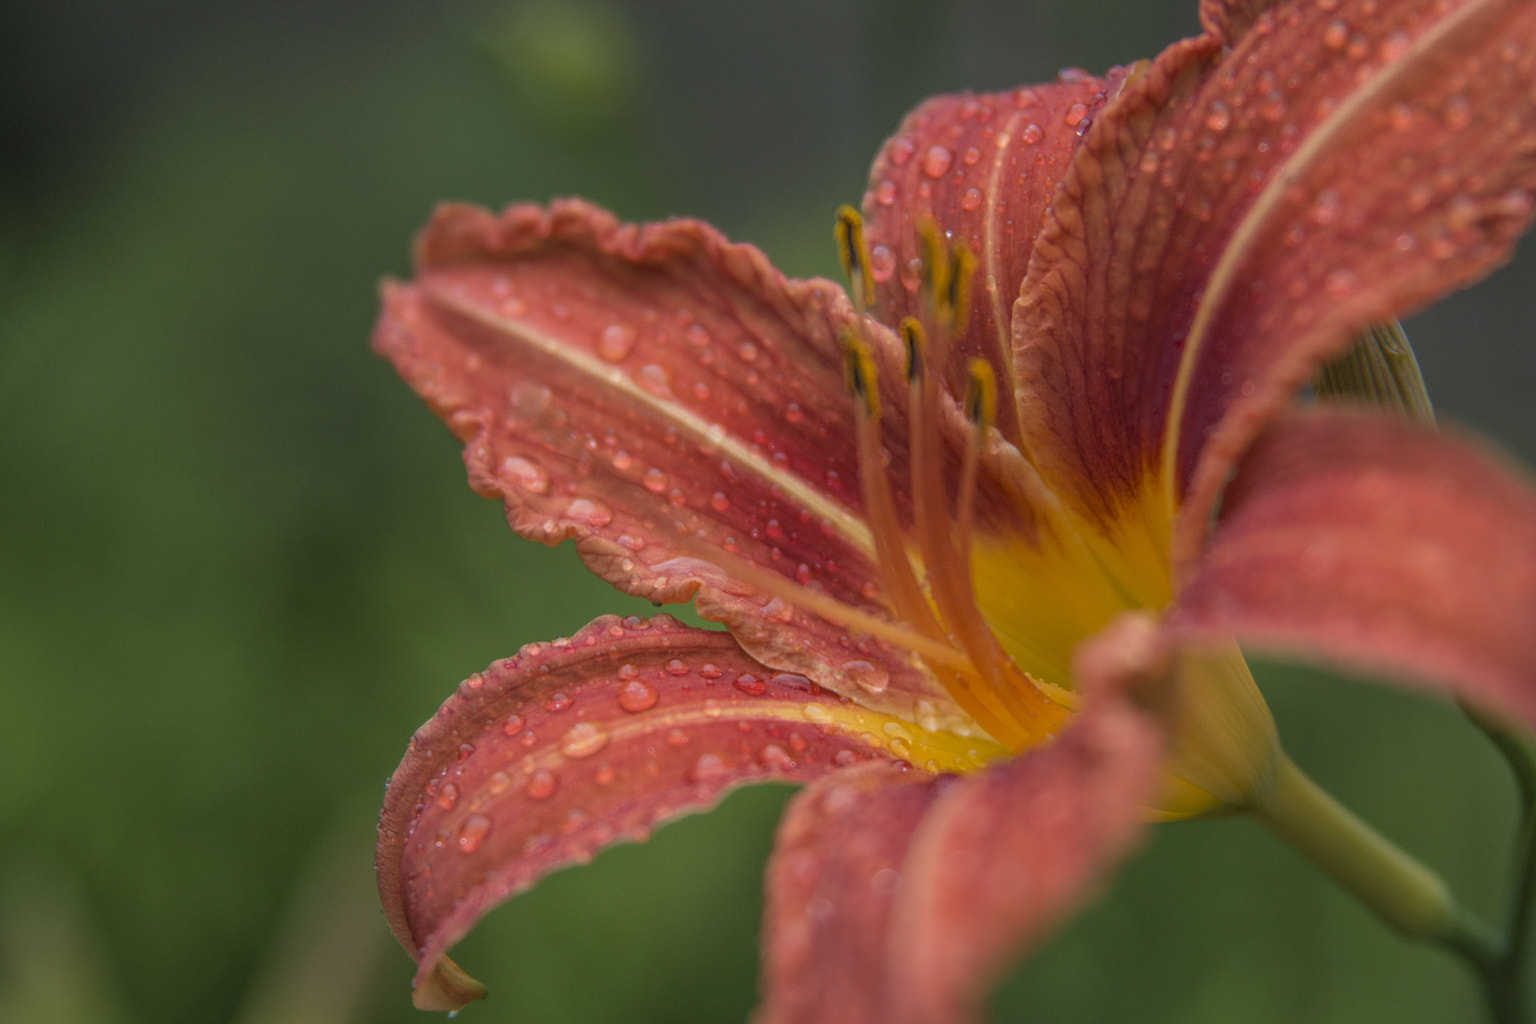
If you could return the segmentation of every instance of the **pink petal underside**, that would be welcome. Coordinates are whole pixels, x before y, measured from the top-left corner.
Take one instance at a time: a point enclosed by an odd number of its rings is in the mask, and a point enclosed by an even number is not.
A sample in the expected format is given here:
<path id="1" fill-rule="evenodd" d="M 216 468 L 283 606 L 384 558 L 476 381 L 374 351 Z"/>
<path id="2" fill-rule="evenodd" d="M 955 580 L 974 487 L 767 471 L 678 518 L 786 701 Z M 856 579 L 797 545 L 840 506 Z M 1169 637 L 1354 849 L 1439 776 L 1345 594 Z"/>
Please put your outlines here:
<path id="1" fill-rule="evenodd" d="M 845 392 L 836 330 L 853 322 L 847 298 L 829 281 L 786 281 L 755 248 L 731 244 L 697 221 L 630 226 L 585 203 L 565 200 L 548 209 L 515 205 L 499 216 L 462 205 L 441 208 L 418 242 L 416 280 L 387 284 L 374 344 L 462 439 L 472 486 L 481 494 L 504 499 L 515 531 L 547 544 L 573 537 L 585 564 L 622 589 L 661 603 L 695 599 L 702 615 L 725 622 L 753 655 L 777 668 L 801 672 L 883 711 L 910 717 L 916 698 L 931 702 L 943 722 L 957 720 L 951 701 L 904 652 L 864 639 L 731 578 L 706 559 L 719 548 L 865 611 L 883 614 L 863 520 L 851 399 Z M 906 416 L 901 403 L 889 403 L 883 422 L 898 502 L 906 510 Z M 903 391 L 894 336 L 879 327 L 870 331 L 887 392 Z M 980 500 L 983 518 L 994 519 L 1010 506 L 1000 485 L 988 478 Z M 964 432 L 955 428 L 948 441 L 957 452 Z"/>
<path id="2" fill-rule="evenodd" d="M 1098 119 L 1077 156 L 1040 242 L 1014 318 L 1024 393 L 1036 397 L 1024 434 L 1044 473 L 1091 513 L 1110 515 L 1176 447 L 1170 496 L 1184 499 L 1175 563 L 1197 552 L 1211 504 L 1235 457 L 1322 360 L 1341 350 L 1365 323 L 1410 311 L 1480 276 L 1503 260 L 1530 220 L 1536 174 L 1536 6 L 1522 0 L 1420 0 L 1382 5 L 1372 0 L 1284 4 L 1265 13 L 1224 59 L 1215 39 L 1175 44 Z M 1171 408 L 1177 433 L 1164 445 Z"/>
<path id="3" fill-rule="evenodd" d="M 1001 968 L 1085 899 L 1106 868 L 1130 849 L 1154 786 L 1160 746 L 1155 725 L 1122 701 L 1097 701 L 1053 743 L 964 780 L 912 778 L 875 765 L 822 780 L 797 797 L 782 825 L 769 873 L 762 1019 L 775 1024 L 830 1020 L 937 1024 L 975 1019 L 988 985 Z"/>
<path id="4" fill-rule="evenodd" d="M 1034 237 L 1084 129 L 1125 77 L 1122 69 L 1114 69 L 1103 79 L 1076 72 L 1065 73 L 1058 82 L 995 93 L 945 95 L 928 100 L 911 112 L 877 154 L 863 204 L 876 287 L 873 312 L 889 326 L 908 315 L 922 317 L 918 272 L 912 264 L 921 257 L 917 229 L 920 217 L 929 216 L 954 240 L 966 242 L 980 259 L 964 336 L 956 341 L 949 380 L 955 394 L 965 394 L 963 366 L 972 355 L 987 358 L 997 371 L 1001 394 L 1012 394 L 1011 308 L 1023 279 Z M 1007 439 L 1018 441 L 1017 414 L 1006 400 L 999 405 L 997 425 Z"/>
<path id="5" fill-rule="evenodd" d="M 377 865 L 382 900 L 394 933 L 418 961 L 418 1000 L 431 987 L 444 955 L 486 912 L 556 868 L 589 860 L 595 851 L 614 842 L 641 839 L 660 823 L 711 806 L 734 785 L 771 779 L 806 782 L 835 769 L 890 755 L 866 740 L 811 722 L 816 706 L 835 710 L 840 700 L 803 677 L 775 672 L 746 657 L 726 633 L 685 628 L 666 616 L 644 619 L 600 618 L 569 639 L 532 646 L 469 677 L 417 733 L 388 787 L 380 823 Z"/>
<path id="6" fill-rule="evenodd" d="M 1441 434 L 1362 414 L 1316 412 L 1284 417 L 1255 445 L 1228 491 L 1209 548 L 1174 604 L 1169 627 L 1177 632 L 1236 633 L 1245 645 L 1323 659 L 1349 669 L 1388 674 L 1512 712 L 1536 726 L 1536 493 L 1536 488 L 1469 444 Z"/>

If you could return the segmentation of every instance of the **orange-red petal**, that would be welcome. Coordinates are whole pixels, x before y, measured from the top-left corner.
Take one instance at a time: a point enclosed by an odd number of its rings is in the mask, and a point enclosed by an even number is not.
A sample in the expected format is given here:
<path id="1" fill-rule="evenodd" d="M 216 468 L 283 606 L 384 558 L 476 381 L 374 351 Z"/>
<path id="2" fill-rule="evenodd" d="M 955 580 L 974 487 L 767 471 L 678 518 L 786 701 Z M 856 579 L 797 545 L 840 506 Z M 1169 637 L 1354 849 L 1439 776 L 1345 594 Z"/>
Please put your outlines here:
<path id="1" fill-rule="evenodd" d="M 777 673 L 748 658 L 726 633 L 685 628 L 668 617 L 623 620 L 601 617 L 567 640 L 534 645 L 469 677 L 417 733 L 387 789 L 379 830 L 377 871 L 385 912 L 395 934 L 418 961 L 417 1002 L 440 1010 L 473 997 L 474 984 L 444 956 L 486 912 L 556 868 L 585 861 L 611 842 L 642 839 L 656 826 L 683 814 L 710 808 L 731 786 L 769 779 L 804 781 L 873 758 L 891 758 L 884 740 L 840 724 L 841 700 L 800 676 Z"/>
<path id="2" fill-rule="evenodd" d="M 702 615 L 725 622 L 754 655 L 777 668 L 803 673 L 879 708 L 910 717 L 916 700 L 926 700 L 943 722 L 957 720 L 951 702 L 906 653 L 860 637 L 737 580 L 707 559 L 716 548 L 865 611 L 883 615 L 860 494 L 852 399 L 845 393 L 836 332 L 853 321 L 847 297 L 829 281 L 787 281 L 751 246 L 733 245 L 699 221 L 630 226 L 585 203 L 564 200 L 547 209 L 515 205 L 500 215 L 459 205 L 441 208 L 418 241 L 416 279 L 387 285 L 374 344 L 462 439 L 471 483 L 480 494 L 502 498 L 515 531 L 547 544 L 573 537 L 586 564 L 622 589 L 659 602 L 695 601 Z M 882 420 L 900 502 L 905 503 L 906 412 L 898 406 Z M 870 328 L 885 388 L 902 387 L 894 338 Z M 1001 505 L 992 485 L 987 508 Z"/>
<path id="3" fill-rule="evenodd" d="M 904 316 L 923 316 L 918 285 L 921 273 L 911 265 L 922 256 L 917 226 L 929 217 L 952 242 L 964 241 L 979 260 L 964 331 L 952 350 L 946 375 L 952 394 L 965 394 L 964 368 L 971 357 L 985 357 L 998 373 L 1003 401 L 999 404 L 997 425 L 1007 438 L 1017 440 L 1018 424 L 1013 402 L 1011 311 L 1047 207 L 1087 126 L 1124 79 L 1122 68 L 1100 78 L 1072 71 L 1054 83 L 985 94 L 962 93 L 931 98 L 910 113 L 876 156 L 863 204 L 875 282 L 874 310 L 884 323 L 897 324 Z"/>
<path id="4" fill-rule="evenodd" d="M 1364 414 L 1318 412 L 1284 417 L 1256 444 L 1227 493 L 1209 548 L 1170 611 L 1169 626 L 1179 633 L 1234 633 L 1249 647 L 1328 661 L 1348 669 L 1389 675 L 1501 709 L 1536 725 L 1536 500 L 1536 488 L 1473 446 L 1443 434 Z"/>
<path id="5" fill-rule="evenodd" d="M 763 1022 L 785 1024 L 828 1020 L 932 1024 L 973 1019 L 993 975 L 1085 898 L 1106 869 L 1131 847 L 1154 789 L 1160 746 L 1157 729 L 1145 716 L 1119 700 L 1096 701 L 1053 743 L 964 779 L 912 777 L 875 764 L 821 780 L 797 797 L 782 824 L 769 872 L 764 944 Z"/>
<path id="6" fill-rule="evenodd" d="M 1365 323 L 1409 311 L 1490 270 L 1530 222 L 1536 173 L 1536 8 L 1523 0 L 1410 0 L 1281 4 L 1262 14 L 1228 53 L 1214 36 L 1171 47 L 1098 118 L 1076 157 L 1036 250 L 1014 322 L 1026 403 L 1025 439 L 1049 480 L 1089 513 L 1109 519 L 1157 474 L 1167 508 L 1184 505 L 1175 551 L 1175 570 L 1195 555 L 1213 500 L 1234 459 L 1323 359 L 1340 350 Z"/>

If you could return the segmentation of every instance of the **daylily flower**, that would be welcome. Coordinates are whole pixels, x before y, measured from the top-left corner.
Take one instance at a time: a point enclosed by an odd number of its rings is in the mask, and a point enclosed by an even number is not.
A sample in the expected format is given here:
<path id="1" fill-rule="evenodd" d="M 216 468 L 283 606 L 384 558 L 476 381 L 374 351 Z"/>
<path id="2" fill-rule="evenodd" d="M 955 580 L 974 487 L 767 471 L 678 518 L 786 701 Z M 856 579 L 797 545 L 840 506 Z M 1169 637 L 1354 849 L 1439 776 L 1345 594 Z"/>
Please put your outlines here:
<path id="1" fill-rule="evenodd" d="M 1374 414 L 1297 407 L 1295 392 L 1369 324 L 1406 313 L 1488 272 L 1530 223 L 1536 178 L 1536 6 L 1524 0 L 1203 0 L 1203 36 L 1175 44 L 1151 62 L 1004 93 L 938 97 L 915 110 L 877 156 L 862 211 L 837 221 L 851 286 L 784 279 L 759 252 L 692 220 L 633 227 L 579 200 L 491 212 L 444 205 L 417 241 L 415 280 L 388 284 L 374 343 L 461 439 L 472 487 L 504 501 L 515 532 L 550 545 L 571 538 L 585 564 L 623 590 L 661 603 L 688 601 L 727 632 L 611 616 L 470 675 L 413 739 L 387 793 L 377 854 L 381 892 L 394 932 L 417 961 L 416 1005 L 451 1009 L 484 993 L 445 954 L 487 910 L 548 873 L 764 778 L 809 783 L 789 808 L 768 870 L 762 1020 L 965 1020 L 997 970 L 1072 908 L 1150 819 L 1245 808 L 1285 821 L 1309 786 L 1288 761 L 1235 642 L 1407 680 L 1536 720 L 1536 490 L 1473 443 Z M 1385 911 L 1403 931 L 1432 936 L 1447 910 L 1433 898 Z"/>

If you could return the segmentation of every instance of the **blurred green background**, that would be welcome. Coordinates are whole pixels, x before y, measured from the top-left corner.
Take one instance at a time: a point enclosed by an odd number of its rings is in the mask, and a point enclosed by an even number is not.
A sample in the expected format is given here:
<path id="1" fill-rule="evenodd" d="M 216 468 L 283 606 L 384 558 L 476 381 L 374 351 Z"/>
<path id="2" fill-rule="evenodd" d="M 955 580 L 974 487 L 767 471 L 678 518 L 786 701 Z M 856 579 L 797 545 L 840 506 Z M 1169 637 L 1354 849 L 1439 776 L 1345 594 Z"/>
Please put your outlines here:
<path id="1" fill-rule="evenodd" d="M 1195 27 L 1194 0 L 894 0 L 475 2 L 12 0 L 0 7 L 0 1023 L 411 1021 L 408 959 L 388 935 L 372 889 L 373 815 L 406 739 L 462 676 L 528 641 L 571 632 L 599 612 L 636 609 L 582 573 L 572 555 L 515 541 L 496 506 L 468 492 L 453 440 L 367 347 L 379 277 L 408 271 L 408 239 L 439 198 L 502 203 L 580 193 L 635 219 L 695 214 L 763 247 L 791 274 L 832 274 L 831 210 L 860 196 L 868 160 L 903 111 L 934 90 L 1002 87 L 1146 56 Z M 1402 943 L 1249 822 L 1228 821 L 1163 828 L 1099 903 L 1003 985 L 998 1017 L 1047 1021 L 1460 1021 L 1474 1019 L 1477 997 L 1455 963 Z M 457 955 L 493 992 L 466 1021 L 740 1021 L 753 1003 L 761 867 L 786 789 L 770 786 L 559 876 L 490 917 Z M 1513 792 L 1490 751 L 1443 705 L 1273 667 L 1261 674 L 1296 760 L 1490 911 L 1504 881 Z M 1409 325 L 1442 411 L 1535 461 L 1536 263 L 1529 241 L 1516 265 Z"/>

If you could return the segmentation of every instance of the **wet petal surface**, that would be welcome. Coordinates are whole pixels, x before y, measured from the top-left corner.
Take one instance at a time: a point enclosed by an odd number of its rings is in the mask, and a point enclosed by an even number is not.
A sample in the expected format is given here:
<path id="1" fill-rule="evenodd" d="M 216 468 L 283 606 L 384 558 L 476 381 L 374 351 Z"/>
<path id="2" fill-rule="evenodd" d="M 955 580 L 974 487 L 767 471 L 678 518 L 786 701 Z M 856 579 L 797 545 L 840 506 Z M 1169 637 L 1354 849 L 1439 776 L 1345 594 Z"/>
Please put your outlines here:
<path id="1" fill-rule="evenodd" d="M 769 779 L 803 781 L 870 759 L 911 760 L 952 771 L 974 766 L 997 751 L 956 737 L 936 737 L 859 708 L 797 675 L 777 673 L 746 657 L 727 633 L 685 628 L 664 615 L 650 620 L 601 617 L 568 640 L 536 645 L 469 677 L 415 736 L 386 793 L 377 857 L 381 891 L 392 929 L 419 961 L 418 992 L 434 993 L 440 958 L 485 912 L 560 866 L 583 862 L 609 843 L 642 839 L 659 824 L 685 813 L 709 808 L 733 785 Z"/>
<path id="2" fill-rule="evenodd" d="M 1347 669 L 1388 674 L 1502 709 L 1536 725 L 1536 721 L 1536 489 L 1477 449 L 1441 434 L 1362 414 L 1315 413 L 1284 418 L 1255 447 L 1229 491 L 1210 548 L 1169 614 L 1174 632 L 1235 632 L 1249 647 L 1332 662 Z"/>
<path id="3" fill-rule="evenodd" d="M 931 1023 L 972 1019 L 992 975 L 1085 898 L 1103 871 L 1130 847 L 1154 788 L 1159 747 L 1155 725 L 1125 704 L 1096 703 L 1053 743 L 964 779 L 912 777 L 875 764 L 821 780 L 796 798 L 781 827 L 769 875 L 764 959 L 764 1020 L 780 1024 L 826 1020 Z"/>

